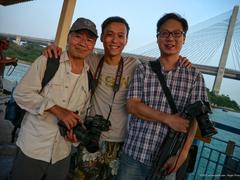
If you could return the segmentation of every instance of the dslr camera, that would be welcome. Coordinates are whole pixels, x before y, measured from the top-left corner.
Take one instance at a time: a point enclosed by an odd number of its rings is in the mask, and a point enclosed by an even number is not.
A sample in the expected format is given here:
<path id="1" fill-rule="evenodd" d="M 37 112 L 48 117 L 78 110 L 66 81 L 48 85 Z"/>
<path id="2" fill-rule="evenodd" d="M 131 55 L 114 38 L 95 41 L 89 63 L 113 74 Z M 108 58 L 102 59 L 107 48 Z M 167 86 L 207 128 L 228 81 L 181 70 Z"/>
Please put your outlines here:
<path id="1" fill-rule="evenodd" d="M 194 118 L 196 118 L 199 128 L 203 137 L 210 137 L 216 134 L 217 132 L 213 124 L 209 118 L 208 113 L 212 113 L 209 103 L 204 101 L 196 101 L 195 103 L 191 104 L 186 107 L 185 108 L 181 115 L 185 118 L 190 120 Z"/>
<path id="2" fill-rule="evenodd" d="M 76 125 L 73 129 L 73 133 L 77 136 L 76 137 L 86 148 L 88 152 L 93 153 L 99 150 L 99 139 L 102 131 L 108 131 L 111 125 L 110 121 L 105 119 L 103 116 L 99 115 L 94 115 L 96 116 L 87 116 L 84 122 L 85 129 L 80 123 Z M 60 132 L 61 135 L 64 136 L 66 135 L 68 130 L 64 123 L 61 121 L 59 121 L 58 124 Z"/>

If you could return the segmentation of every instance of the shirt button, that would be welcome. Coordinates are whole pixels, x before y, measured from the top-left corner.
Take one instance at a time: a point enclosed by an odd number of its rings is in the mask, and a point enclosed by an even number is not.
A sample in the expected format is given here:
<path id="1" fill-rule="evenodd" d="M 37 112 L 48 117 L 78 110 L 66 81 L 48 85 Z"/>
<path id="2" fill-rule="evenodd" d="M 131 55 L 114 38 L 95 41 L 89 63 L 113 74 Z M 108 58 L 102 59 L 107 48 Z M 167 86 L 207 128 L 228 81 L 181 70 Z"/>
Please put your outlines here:
<path id="1" fill-rule="evenodd" d="M 65 103 L 67 101 L 63 100 L 61 101 Z"/>
<path id="2" fill-rule="evenodd" d="M 65 88 L 68 88 L 68 86 L 65 86 Z"/>

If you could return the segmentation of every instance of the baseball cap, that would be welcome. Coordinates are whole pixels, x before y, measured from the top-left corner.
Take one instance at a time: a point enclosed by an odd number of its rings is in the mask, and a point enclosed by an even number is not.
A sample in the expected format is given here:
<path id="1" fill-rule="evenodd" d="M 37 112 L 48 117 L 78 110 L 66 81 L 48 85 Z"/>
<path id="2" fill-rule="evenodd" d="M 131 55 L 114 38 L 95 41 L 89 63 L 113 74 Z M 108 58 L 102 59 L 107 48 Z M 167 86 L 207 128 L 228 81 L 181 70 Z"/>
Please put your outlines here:
<path id="1" fill-rule="evenodd" d="M 88 30 L 93 33 L 97 38 L 98 36 L 96 26 L 91 20 L 84 18 L 80 17 L 82 18 L 78 18 L 72 25 L 70 29 L 70 33 L 71 32 L 82 30 Z"/>

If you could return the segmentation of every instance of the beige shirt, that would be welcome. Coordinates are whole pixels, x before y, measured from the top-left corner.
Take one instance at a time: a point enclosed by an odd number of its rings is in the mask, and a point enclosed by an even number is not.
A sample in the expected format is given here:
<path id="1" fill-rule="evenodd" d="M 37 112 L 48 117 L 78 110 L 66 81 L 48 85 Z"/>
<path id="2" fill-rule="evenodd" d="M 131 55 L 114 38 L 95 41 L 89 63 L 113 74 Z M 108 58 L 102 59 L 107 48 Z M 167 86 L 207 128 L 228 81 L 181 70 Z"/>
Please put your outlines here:
<path id="1" fill-rule="evenodd" d="M 139 61 L 132 57 L 124 57 L 123 59 L 124 63 L 123 72 L 121 79 L 119 91 L 116 94 L 112 108 L 112 111 L 109 118 L 111 123 L 110 130 L 106 132 L 102 132 L 101 136 L 101 140 L 113 142 L 123 142 L 127 131 L 127 119 L 126 102 L 126 98 L 128 89 L 130 82 L 133 78 L 133 74 L 137 65 L 138 65 Z M 98 84 L 91 101 L 92 106 L 91 111 L 92 115 L 98 114 L 103 115 L 103 117 L 107 118 L 110 110 L 110 106 L 112 102 L 113 94 L 113 86 L 115 81 L 116 73 L 119 65 L 110 65 L 104 62 Z M 95 74 L 96 69 L 99 62 L 102 56 L 96 55 L 92 55 L 87 61 L 93 74 Z"/>
<path id="2" fill-rule="evenodd" d="M 88 87 L 88 81 L 87 72 L 89 68 L 85 62 L 82 73 L 78 76 L 72 74 L 71 69 L 70 62 L 66 52 L 64 52 L 60 59 L 60 64 L 57 72 L 50 82 L 44 87 L 43 91 L 39 94 L 47 60 L 44 56 L 40 56 L 32 65 L 17 87 L 14 93 L 14 97 L 19 106 L 27 111 L 24 118 L 20 129 L 19 136 L 17 140 L 17 144 L 26 155 L 32 158 L 53 163 L 63 159 L 69 155 L 71 150 L 71 143 L 65 140 L 60 134 L 57 124 L 58 120 L 52 113 L 44 111 L 55 105 L 58 105 L 72 111 L 78 111 L 80 116 L 84 118 L 86 109 L 88 105 L 90 95 Z"/>

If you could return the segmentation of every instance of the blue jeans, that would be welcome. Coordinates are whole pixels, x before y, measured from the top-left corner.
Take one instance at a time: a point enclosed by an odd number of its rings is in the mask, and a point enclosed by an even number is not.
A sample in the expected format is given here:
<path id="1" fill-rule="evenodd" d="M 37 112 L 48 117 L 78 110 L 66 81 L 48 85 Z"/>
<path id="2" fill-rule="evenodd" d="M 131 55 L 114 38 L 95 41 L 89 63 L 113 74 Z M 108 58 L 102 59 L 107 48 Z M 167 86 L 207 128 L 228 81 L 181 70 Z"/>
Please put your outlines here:
<path id="1" fill-rule="evenodd" d="M 120 159 L 119 163 L 120 163 L 117 175 L 117 180 L 147 180 L 149 175 L 150 175 L 151 169 L 151 167 L 144 164 L 140 162 L 135 160 L 131 157 L 124 153 L 122 153 L 120 157 Z M 164 178 L 164 180 L 176 180 L 176 173 L 172 173 Z"/>
<path id="2" fill-rule="evenodd" d="M 151 167 L 144 164 L 140 162 L 135 160 L 131 157 L 127 155 L 124 153 L 122 153 L 120 157 L 120 163 L 117 176 L 117 180 L 146 180 L 150 172 L 151 168 Z"/>

